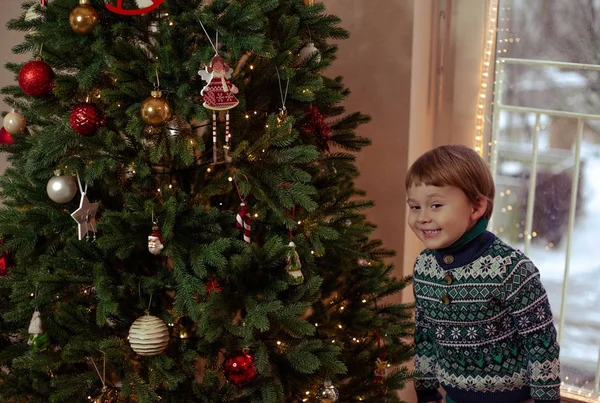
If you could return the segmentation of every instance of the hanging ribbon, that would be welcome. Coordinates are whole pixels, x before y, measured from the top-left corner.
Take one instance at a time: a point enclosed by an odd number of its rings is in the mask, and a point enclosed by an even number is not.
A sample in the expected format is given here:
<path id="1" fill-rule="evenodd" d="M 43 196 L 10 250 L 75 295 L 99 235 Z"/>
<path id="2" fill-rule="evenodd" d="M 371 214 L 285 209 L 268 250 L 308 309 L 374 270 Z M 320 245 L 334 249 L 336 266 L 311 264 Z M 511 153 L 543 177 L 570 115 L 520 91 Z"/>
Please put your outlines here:
<path id="1" fill-rule="evenodd" d="M 295 204 L 292 208 L 291 214 L 290 215 L 293 221 L 294 219 L 296 210 L 296 206 Z M 291 227 L 289 230 L 289 241 L 292 242 L 293 240 L 293 231 Z"/>
<path id="2" fill-rule="evenodd" d="M 286 103 L 288 92 L 290 79 L 288 77 L 284 94 L 283 89 L 281 83 L 281 77 L 279 71 L 279 70 L 276 66 L 276 69 L 278 80 L 279 89 L 282 103 L 282 106 L 278 115 L 278 124 L 282 123 L 287 117 L 287 114 Z"/>
<path id="3" fill-rule="evenodd" d="M 215 43 L 214 44 L 204 25 L 202 22 L 203 21 L 198 20 L 206 36 L 215 52 L 215 55 L 219 55 L 218 51 L 219 45 L 218 41 L 219 37 L 219 33 L 217 30 L 216 33 Z"/>
<path id="4" fill-rule="evenodd" d="M 106 355 L 103 351 L 103 370 L 102 375 L 100 372 L 95 362 L 91 357 L 90 360 L 92 362 L 93 366 L 97 373 L 101 381 L 104 390 L 106 387 Z"/>

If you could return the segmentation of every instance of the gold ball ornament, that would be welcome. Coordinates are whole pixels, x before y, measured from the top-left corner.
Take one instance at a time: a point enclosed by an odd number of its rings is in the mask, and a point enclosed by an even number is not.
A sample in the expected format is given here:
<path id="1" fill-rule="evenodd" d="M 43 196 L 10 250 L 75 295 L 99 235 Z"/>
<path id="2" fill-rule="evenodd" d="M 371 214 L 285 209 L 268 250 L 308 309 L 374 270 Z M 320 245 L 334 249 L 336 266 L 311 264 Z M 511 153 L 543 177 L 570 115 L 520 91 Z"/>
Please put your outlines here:
<path id="1" fill-rule="evenodd" d="M 99 18 L 98 12 L 89 4 L 91 0 L 79 0 L 79 5 L 72 10 L 69 17 L 69 22 L 72 29 L 75 33 L 82 35 L 86 35 L 91 33 L 98 22 Z"/>
<path id="2" fill-rule="evenodd" d="M 169 333 L 167 325 L 159 318 L 148 314 L 137 319 L 132 325 L 129 332 L 129 342 L 133 350 L 138 354 L 144 356 L 153 356 L 161 353 L 167 348 L 169 341 Z"/>
<path id="3" fill-rule="evenodd" d="M 162 92 L 158 90 L 151 91 L 151 96 L 144 100 L 141 107 L 141 116 L 144 123 L 153 126 L 161 126 L 166 124 L 172 117 L 172 110 L 166 99 L 162 97 Z"/>
<path id="4" fill-rule="evenodd" d="M 119 401 L 119 394 L 117 390 L 112 388 L 104 387 L 99 397 L 89 399 L 94 403 L 118 403 Z"/>

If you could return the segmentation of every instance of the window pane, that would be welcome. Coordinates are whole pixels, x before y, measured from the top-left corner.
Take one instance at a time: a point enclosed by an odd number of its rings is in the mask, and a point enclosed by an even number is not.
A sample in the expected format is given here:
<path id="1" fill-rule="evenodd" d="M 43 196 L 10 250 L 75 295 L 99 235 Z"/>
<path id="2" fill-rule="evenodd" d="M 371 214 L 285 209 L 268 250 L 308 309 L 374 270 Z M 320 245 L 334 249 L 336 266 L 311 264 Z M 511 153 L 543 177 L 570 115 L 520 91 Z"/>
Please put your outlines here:
<path id="1" fill-rule="evenodd" d="M 566 289 L 564 326 L 562 330 L 561 355 L 563 381 L 584 395 L 593 394 L 600 344 L 600 245 L 597 234 L 600 228 L 600 216 L 594 207 L 600 206 L 600 116 L 583 116 L 579 114 L 600 115 L 600 68 L 556 64 L 543 62 L 565 62 L 600 66 L 600 0 L 499 0 L 498 27 L 496 41 L 496 100 L 507 106 L 516 106 L 527 109 L 495 107 L 492 119 L 497 119 L 496 132 L 492 133 L 493 150 L 497 151 L 497 164 L 492 164 L 496 174 L 497 192 L 492 228 L 495 233 L 512 245 L 526 252 L 540 270 L 558 325 L 563 292 L 565 267 L 569 267 L 568 285 Z M 580 159 L 576 158 L 578 129 L 581 129 Z M 574 213 L 573 233 L 569 233 L 569 217 L 572 208 Z M 573 114 L 562 115 L 553 111 L 567 111 Z M 525 63 L 506 59 L 534 60 Z M 566 255 L 570 242 L 570 259 Z"/>

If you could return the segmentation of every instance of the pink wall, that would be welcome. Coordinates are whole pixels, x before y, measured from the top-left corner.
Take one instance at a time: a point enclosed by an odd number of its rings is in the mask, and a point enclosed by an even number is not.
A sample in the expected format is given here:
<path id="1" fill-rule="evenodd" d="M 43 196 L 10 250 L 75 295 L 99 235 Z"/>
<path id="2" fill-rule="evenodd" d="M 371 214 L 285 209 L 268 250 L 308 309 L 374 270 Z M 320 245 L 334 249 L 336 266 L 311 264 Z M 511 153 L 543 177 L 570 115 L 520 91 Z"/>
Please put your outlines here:
<path id="1" fill-rule="evenodd" d="M 339 42 L 339 58 L 327 73 L 332 76 L 341 75 L 352 93 L 345 103 L 348 111 L 360 111 L 371 116 L 374 121 L 359 128 L 359 134 L 372 139 L 373 145 L 358 155 L 358 164 L 361 174 L 357 182 L 359 187 L 367 191 L 367 196 L 376 202 L 376 207 L 368 212 L 368 218 L 378 226 L 375 236 L 383 240 L 385 247 L 395 249 L 399 255 L 392 260 L 396 267 L 396 274 L 402 275 L 404 235 L 405 194 L 403 180 L 407 168 L 413 23 L 413 0 L 371 0 L 367 1 L 353 0 L 323 0 L 328 13 L 340 16 L 344 28 L 350 31 L 350 39 Z M 413 268 L 407 268 L 406 275 Z"/>
<path id="2" fill-rule="evenodd" d="M 0 68 L 0 87 L 15 84 L 14 75 L 3 67 L 6 62 L 17 62 L 27 60 L 30 55 L 16 55 L 12 53 L 11 48 L 22 40 L 24 33 L 12 31 L 8 31 L 5 27 L 7 22 L 12 18 L 17 17 L 22 11 L 20 7 L 21 2 L 13 0 L 5 0 L 0 2 L 0 32 L 1 36 L 0 45 L 0 53 L 2 56 L 2 62 Z M 7 164 L 5 154 L 0 153 L 0 171 L 3 172 Z M 0 111 L 9 111 L 7 105 L 3 102 L 3 98 L 0 98 Z"/>

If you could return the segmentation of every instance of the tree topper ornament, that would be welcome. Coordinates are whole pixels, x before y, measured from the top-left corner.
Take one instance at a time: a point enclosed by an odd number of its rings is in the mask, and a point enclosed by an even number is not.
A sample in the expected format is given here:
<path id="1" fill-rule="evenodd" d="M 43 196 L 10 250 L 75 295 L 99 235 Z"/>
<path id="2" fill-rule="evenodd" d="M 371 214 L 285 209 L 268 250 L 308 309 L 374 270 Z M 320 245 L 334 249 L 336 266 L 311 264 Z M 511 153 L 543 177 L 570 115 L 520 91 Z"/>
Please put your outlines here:
<path id="1" fill-rule="evenodd" d="M 239 91 L 237 87 L 229 81 L 232 73 L 231 67 L 217 53 L 212 59 L 209 65 L 205 69 L 198 72 L 202 79 L 208 83 L 202 90 L 201 93 L 204 102 L 203 106 L 208 109 L 213 111 L 212 118 L 213 159 L 213 163 L 217 163 L 217 116 L 216 111 L 226 111 L 226 123 L 224 151 L 225 161 L 230 163 L 231 159 L 229 153 L 231 136 L 229 126 L 229 110 L 237 106 L 240 102 L 235 96 Z"/>

